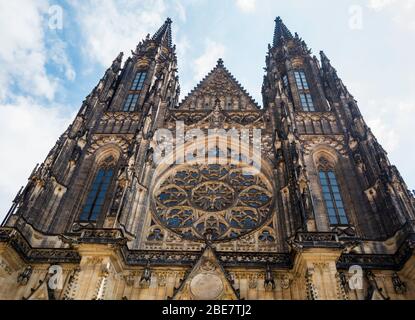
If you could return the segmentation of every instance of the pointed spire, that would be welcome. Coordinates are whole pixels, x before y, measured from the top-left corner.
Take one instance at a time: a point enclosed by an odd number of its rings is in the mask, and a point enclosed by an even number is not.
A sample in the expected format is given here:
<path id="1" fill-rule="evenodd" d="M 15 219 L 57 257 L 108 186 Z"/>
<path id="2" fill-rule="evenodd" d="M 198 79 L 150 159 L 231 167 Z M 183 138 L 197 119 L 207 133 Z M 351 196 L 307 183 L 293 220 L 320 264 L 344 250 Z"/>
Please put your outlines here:
<path id="1" fill-rule="evenodd" d="M 172 47 L 172 32 L 171 28 L 172 20 L 168 17 L 165 22 L 161 28 L 153 35 L 152 40 L 164 45 L 170 48 Z"/>
<path id="2" fill-rule="evenodd" d="M 281 44 L 281 40 L 284 40 L 293 39 L 293 36 L 280 17 L 277 17 L 275 21 L 276 25 L 275 26 L 274 36 L 273 45 L 275 47 Z"/>

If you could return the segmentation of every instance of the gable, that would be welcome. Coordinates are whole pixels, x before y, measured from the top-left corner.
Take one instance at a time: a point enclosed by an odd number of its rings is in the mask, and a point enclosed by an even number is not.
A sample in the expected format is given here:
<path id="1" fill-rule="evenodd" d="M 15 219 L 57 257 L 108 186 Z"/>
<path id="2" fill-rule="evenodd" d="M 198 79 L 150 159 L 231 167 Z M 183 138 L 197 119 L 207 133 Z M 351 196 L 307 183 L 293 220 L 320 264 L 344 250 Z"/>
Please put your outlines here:
<path id="1" fill-rule="evenodd" d="M 175 300 L 239 300 L 238 294 L 230 283 L 225 271 L 218 260 L 214 251 L 209 245 L 205 250 L 198 262 L 197 262 L 188 276 L 183 282 L 173 298 Z"/>
<path id="2" fill-rule="evenodd" d="M 240 84 L 229 71 L 225 68 L 221 59 L 220 59 L 216 67 L 201 81 L 179 105 L 178 109 L 183 110 L 213 110 L 215 103 L 219 98 L 220 106 L 223 110 L 247 111 L 258 110 L 261 108 Z"/>

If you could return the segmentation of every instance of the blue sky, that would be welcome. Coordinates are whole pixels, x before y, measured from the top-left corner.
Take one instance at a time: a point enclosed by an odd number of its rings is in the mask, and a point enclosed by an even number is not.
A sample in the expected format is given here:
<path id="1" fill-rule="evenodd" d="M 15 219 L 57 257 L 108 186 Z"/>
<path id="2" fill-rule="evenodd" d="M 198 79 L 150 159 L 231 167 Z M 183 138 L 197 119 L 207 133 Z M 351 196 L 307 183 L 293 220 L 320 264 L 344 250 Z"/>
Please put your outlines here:
<path id="1" fill-rule="evenodd" d="M 415 111 L 414 89 L 415 85 L 415 60 L 412 55 L 415 50 L 415 0 L 362 0 L 358 1 L 300 0 L 102 0 L 81 1 L 23 0 L 16 1 L 0 0 L 0 146 L 2 153 L 0 160 L 0 218 L 5 215 L 19 187 L 26 184 L 27 179 L 35 164 L 43 160 L 59 136 L 74 117 L 83 100 L 97 83 L 120 50 L 128 54 L 147 33 L 154 33 L 169 15 L 174 21 L 174 41 L 178 47 L 179 71 L 183 97 L 213 68 L 219 56 L 223 58 L 227 67 L 254 97 L 262 105 L 260 93 L 267 46 L 272 40 L 275 16 L 281 16 L 292 32 L 298 32 L 317 55 L 323 49 L 357 100 L 366 120 L 400 170 L 410 189 L 415 189 L 415 150 L 411 132 Z"/>

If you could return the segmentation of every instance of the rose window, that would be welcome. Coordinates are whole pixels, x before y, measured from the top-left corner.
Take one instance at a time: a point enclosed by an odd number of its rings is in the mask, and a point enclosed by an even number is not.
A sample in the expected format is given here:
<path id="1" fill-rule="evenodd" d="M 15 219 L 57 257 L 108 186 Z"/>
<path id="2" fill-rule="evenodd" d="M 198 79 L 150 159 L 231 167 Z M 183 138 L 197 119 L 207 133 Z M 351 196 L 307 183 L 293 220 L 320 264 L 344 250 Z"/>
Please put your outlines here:
<path id="1" fill-rule="evenodd" d="M 208 165 L 204 166 L 185 166 L 178 169 L 173 169 L 163 176 L 154 189 L 154 210 L 157 220 L 166 227 L 186 239 L 197 240 L 210 239 L 214 241 L 222 241 L 231 240 L 247 234 L 264 225 L 269 218 L 272 207 L 272 189 L 271 185 L 264 175 L 251 173 L 255 171 L 247 167 L 215 165 Z"/>

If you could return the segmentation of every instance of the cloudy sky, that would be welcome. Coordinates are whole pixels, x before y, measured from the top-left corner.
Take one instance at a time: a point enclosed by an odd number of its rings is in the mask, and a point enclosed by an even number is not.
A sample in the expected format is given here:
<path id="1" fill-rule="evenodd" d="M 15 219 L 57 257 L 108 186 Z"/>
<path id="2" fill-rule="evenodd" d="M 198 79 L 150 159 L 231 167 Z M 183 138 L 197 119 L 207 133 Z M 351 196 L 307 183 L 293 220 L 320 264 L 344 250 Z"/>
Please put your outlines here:
<path id="1" fill-rule="evenodd" d="M 219 57 L 223 57 L 228 68 L 255 98 L 261 103 L 260 91 L 267 47 L 272 40 L 275 16 L 281 16 L 292 32 L 298 32 L 313 50 L 314 54 L 324 50 L 350 90 L 354 94 L 367 121 L 403 175 L 410 189 L 415 189 L 415 150 L 412 135 L 412 122 L 415 117 L 415 58 L 415 0 L 312 0 L 89 0 L 54 1 L 50 0 L 0 0 L 0 150 L 0 219 L 4 216 L 20 186 L 24 185 L 36 163 L 42 162 L 51 147 L 73 118 L 82 101 L 96 84 L 120 50 L 128 54 L 147 33 L 154 33 L 169 15 L 174 21 L 174 40 L 178 48 L 181 85 L 183 96 L 213 67 Z"/>

